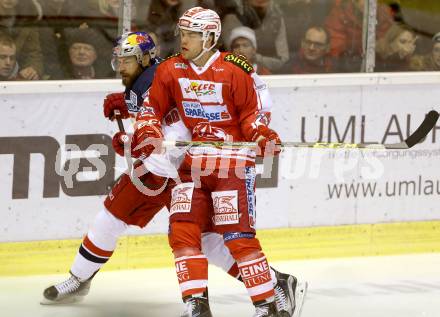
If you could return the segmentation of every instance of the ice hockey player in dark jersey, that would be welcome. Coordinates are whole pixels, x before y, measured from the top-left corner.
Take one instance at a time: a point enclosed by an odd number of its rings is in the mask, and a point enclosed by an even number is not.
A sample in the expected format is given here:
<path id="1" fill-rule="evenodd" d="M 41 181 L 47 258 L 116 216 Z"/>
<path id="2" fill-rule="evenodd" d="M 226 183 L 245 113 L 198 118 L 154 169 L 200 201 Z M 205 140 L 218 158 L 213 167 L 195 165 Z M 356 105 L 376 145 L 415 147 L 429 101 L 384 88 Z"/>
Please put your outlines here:
<path id="1" fill-rule="evenodd" d="M 123 174 L 115 184 L 104 202 L 104 208 L 98 212 L 93 223 L 81 244 L 70 270 L 71 276 L 66 280 L 58 284 L 51 286 L 44 290 L 42 304 L 59 304 L 70 303 L 78 301 L 88 294 L 92 278 L 109 259 L 112 255 L 116 247 L 118 238 L 125 232 L 129 225 L 143 227 L 166 205 L 170 198 L 169 189 L 164 190 L 152 199 L 138 191 L 127 174 Z M 125 92 L 109 94 L 104 101 L 104 116 L 109 119 L 114 119 L 114 110 L 119 110 L 122 117 L 126 119 L 136 115 L 142 105 L 145 94 L 152 82 L 155 69 L 160 61 L 156 56 L 155 45 L 150 36 L 143 32 L 130 32 L 122 35 L 117 41 L 113 51 L 112 67 L 121 75 L 123 84 L 126 88 Z M 155 185 L 163 183 L 168 178 L 159 176 L 161 169 L 158 174 L 148 173 L 142 177 L 142 181 Z M 121 133 L 119 132 L 113 138 L 113 148 L 120 155 L 124 155 L 123 146 L 120 142 Z"/>

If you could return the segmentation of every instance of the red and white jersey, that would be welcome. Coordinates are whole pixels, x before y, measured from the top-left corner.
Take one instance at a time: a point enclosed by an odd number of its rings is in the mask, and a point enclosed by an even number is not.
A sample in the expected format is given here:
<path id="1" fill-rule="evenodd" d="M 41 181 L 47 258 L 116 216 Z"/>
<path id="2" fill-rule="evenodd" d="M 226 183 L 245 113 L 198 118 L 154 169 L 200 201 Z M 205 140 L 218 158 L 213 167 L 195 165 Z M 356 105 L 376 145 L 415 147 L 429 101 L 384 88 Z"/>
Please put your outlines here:
<path id="1" fill-rule="evenodd" d="M 185 153 L 180 148 L 167 148 L 163 154 L 152 154 L 146 158 L 142 158 L 143 163 L 147 170 L 158 176 L 173 178 L 177 178 L 178 174 L 177 170 L 182 162 Z M 163 118 L 161 127 L 165 140 L 180 141 L 187 141 L 191 140 L 191 133 L 185 126 L 179 115 L 178 111 L 174 108 Z M 141 108 L 140 111 L 144 111 L 147 107 L 148 99 Z"/>
<path id="2" fill-rule="evenodd" d="M 268 124 L 270 120 L 270 109 L 272 104 L 266 84 L 260 79 L 251 66 L 244 58 L 228 53 L 216 52 L 202 68 L 178 55 L 170 58 L 158 66 L 148 97 L 149 109 L 153 112 L 156 119 L 162 121 L 165 115 L 176 108 L 185 125 L 191 132 L 193 141 L 252 141 L 254 136 L 256 124 Z M 229 167 L 236 164 L 235 160 L 241 160 L 240 165 L 253 165 L 255 158 L 255 152 L 247 148 L 240 149 L 207 147 L 192 147 L 187 153 L 185 164 L 206 164 L 220 168 L 223 162 Z M 138 114 L 138 121 L 143 119 L 142 113 Z"/>

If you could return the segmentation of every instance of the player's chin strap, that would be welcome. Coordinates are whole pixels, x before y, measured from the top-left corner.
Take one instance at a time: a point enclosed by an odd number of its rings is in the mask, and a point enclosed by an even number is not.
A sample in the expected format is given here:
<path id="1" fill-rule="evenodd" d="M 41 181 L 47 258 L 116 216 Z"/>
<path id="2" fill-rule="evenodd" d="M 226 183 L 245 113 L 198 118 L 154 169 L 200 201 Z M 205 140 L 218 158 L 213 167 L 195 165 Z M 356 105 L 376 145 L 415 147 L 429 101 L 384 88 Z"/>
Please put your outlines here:
<path id="1" fill-rule="evenodd" d="M 208 37 L 203 40 L 203 44 L 201 53 L 196 57 L 193 60 L 192 58 L 192 62 L 194 62 L 201 58 L 203 55 L 210 51 L 215 47 L 216 43 L 214 43 L 211 47 L 207 48 L 205 48 L 205 46 L 209 37 Z"/>

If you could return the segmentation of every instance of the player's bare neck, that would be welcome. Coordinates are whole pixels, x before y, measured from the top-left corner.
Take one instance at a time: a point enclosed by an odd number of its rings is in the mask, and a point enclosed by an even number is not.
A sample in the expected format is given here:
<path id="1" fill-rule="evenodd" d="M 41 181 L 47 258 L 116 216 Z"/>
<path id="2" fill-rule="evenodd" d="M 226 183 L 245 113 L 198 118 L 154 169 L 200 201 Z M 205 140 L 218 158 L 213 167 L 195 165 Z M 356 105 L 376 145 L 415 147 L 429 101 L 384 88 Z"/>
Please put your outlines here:
<path id="1" fill-rule="evenodd" d="M 195 61 L 193 61 L 194 64 L 199 67 L 203 67 L 212 56 L 215 52 L 211 50 L 207 52 L 198 59 Z"/>

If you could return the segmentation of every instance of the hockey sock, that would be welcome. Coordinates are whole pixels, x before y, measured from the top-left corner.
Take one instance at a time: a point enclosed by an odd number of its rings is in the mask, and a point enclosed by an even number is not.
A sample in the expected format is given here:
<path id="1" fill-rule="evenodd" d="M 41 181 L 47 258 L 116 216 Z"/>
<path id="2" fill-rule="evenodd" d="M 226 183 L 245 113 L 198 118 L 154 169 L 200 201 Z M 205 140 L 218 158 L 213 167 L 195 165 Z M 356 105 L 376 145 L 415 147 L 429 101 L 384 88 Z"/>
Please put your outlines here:
<path id="1" fill-rule="evenodd" d="M 272 279 L 269 266 L 265 256 L 263 255 L 257 259 L 239 263 L 238 264 L 239 271 L 245 285 L 253 303 L 256 303 L 264 301 L 271 302 L 274 298 L 274 291 Z"/>
<path id="2" fill-rule="evenodd" d="M 106 263 L 113 253 L 113 250 L 105 250 L 98 247 L 86 236 L 83 241 L 78 251 L 71 269 L 71 273 L 80 279 L 80 281 L 84 281 L 88 279 Z"/>
<path id="3" fill-rule="evenodd" d="M 243 282 L 243 280 L 241 277 L 238 267 L 237 263 L 234 263 L 227 273 L 241 282 Z M 270 272 L 272 280 L 274 287 L 277 283 L 277 280 L 276 275 L 271 266 L 270 268 Z"/>
<path id="4" fill-rule="evenodd" d="M 85 237 L 79 249 L 71 268 L 70 272 L 82 281 L 88 280 L 90 278 L 108 261 L 116 247 L 119 236 L 124 232 L 127 227 L 125 223 L 115 217 L 106 210 L 102 210 L 96 217 L 94 223 Z"/>
<path id="5" fill-rule="evenodd" d="M 175 259 L 176 271 L 182 295 L 182 299 L 192 295 L 199 294 L 203 293 L 207 289 L 208 279 L 208 263 L 207 259 L 204 255 L 200 254 L 200 255 L 189 256 L 185 256 L 181 257 Z"/>
<path id="6" fill-rule="evenodd" d="M 236 262 L 234 262 L 234 263 L 231 267 L 227 273 L 233 277 L 237 279 L 242 282 L 243 281 L 240 275 L 240 272 L 238 266 Z"/>

